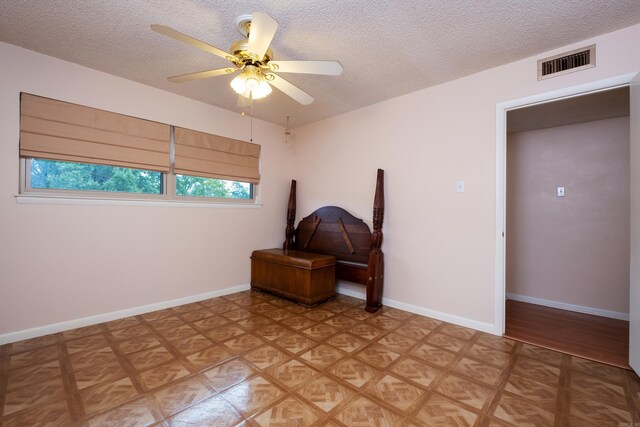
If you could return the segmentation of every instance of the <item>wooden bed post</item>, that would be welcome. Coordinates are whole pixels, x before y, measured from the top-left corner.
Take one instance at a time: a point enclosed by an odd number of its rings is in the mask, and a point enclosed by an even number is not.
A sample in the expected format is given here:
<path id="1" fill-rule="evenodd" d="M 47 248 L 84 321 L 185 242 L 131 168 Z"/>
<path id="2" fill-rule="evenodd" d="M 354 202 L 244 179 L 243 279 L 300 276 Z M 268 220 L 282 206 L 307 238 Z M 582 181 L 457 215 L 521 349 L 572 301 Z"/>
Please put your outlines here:
<path id="1" fill-rule="evenodd" d="M 383 254 L 381 247 L 383 236 L 382 227 L 384 216 L 384 170 L 378 168 L 373 210 L 373 222 L 372 245 L 369 255 L 368 269 L 367 272 L 368 282 L 366 288 L 366 311 L 371 312 L 377 311 L 382 305 L 382 297 L 384 270 L 384 265 Z"/>
<path id="2" fill-rule="evenodd" d="M 292 180 L 288 204 L 286 223 L 285 236 L 285 240 L 283 244 L 283 250 L 294 249 L 295 220 L 296 214 L 296 180 Z"/>

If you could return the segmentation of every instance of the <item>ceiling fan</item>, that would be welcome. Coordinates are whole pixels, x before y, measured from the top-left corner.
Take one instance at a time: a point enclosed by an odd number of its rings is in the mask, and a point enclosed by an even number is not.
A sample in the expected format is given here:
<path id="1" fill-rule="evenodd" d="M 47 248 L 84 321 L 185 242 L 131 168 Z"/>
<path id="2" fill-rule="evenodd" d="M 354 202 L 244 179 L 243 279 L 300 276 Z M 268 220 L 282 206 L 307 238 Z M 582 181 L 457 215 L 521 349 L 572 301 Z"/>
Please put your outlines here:
<path id="1" fill-rule="evenodd" d="M 338 61 L 273 61 L 273 54 L 269 46 L 278 27 L 277 21 L 267 14 L 260 12 L 255 12 L 251 15 L 242 15 L 236 19 L 237 28 L 245 38 L 231 44 L 230 53 L 163 25 L 150 25 L 153 31 L 203 50 L 231 62 L 234 66 L 168 77 L 169 81 L 177 83 L 229 74 L 241 71 L 231 82 L 231 87 L 241 97 L 249 99 L 260 99 L 272 92 L 271 85 L 303 105 L 307 105 L 313 102 L 314 98 L 310 95 L 275 73 L 296 73 L 330 75 L 340 75 L 344 69 Z"/>

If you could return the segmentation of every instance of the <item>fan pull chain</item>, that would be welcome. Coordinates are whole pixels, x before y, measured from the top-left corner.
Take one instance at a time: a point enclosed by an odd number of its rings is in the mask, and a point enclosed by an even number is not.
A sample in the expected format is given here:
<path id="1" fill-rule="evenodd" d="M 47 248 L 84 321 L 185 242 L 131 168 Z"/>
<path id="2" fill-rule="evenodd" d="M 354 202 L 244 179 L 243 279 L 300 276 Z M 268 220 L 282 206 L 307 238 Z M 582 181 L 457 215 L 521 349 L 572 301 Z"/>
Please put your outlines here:
<path id="1" fill-rule="evenodd" d="M 253 142 L 253 96 L 250 95 L 250 142 Z"/>

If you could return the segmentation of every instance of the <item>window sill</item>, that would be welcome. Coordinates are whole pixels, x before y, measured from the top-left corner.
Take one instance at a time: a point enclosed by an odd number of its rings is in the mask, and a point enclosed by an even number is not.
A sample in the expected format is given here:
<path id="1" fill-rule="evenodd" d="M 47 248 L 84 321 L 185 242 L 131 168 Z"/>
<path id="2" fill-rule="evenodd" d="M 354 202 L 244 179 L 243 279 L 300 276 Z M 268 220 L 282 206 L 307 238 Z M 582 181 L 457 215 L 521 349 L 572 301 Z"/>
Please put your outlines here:
<path id="1" fill-rule="evenodd" d="M 154 207 L 163 207 L 212 208 L 246 208 L 253 209 L 262 207 L 261 203 L 216 202 L 203 202 L 191 200 L 174 200 L 142 199 L 109 197 L 108 198 L 60 195 L 38 194 L 19 194 L 15 195 L 17 203 L 22 204 L 72 205 L 109 206 L 131 206 Z"/>

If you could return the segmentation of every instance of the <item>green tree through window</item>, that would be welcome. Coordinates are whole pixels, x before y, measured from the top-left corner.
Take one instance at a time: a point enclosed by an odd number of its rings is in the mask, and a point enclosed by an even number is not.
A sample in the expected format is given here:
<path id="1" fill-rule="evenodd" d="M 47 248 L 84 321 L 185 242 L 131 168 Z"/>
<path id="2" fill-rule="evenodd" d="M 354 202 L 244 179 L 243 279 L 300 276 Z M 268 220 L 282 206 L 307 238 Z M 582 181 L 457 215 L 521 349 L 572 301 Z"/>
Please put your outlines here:
<path id="1" fill-rule="evenodd" d="M 135 193 L 162 194 L 162 173 L 158 172 L 111 166 L 77 163 L 35 159 L 31 160 L 31 187 L 41 189 L 54 189 L 92 191 L 125 192 Z"/>
<path id="2" fill-rule="evenodd" d="M 176 194 L 180 196 L 212 197 L 217 198 L 232 198 L 247 199 L 251 198 L 251 188 L 249 183 L 245 183 L 234 181 L 230 181 L 218 179 L 192 176 L 186 175 L 176 175 Z"/>
<path id="3" fill-rule="evenodd" d="M 37 159 L 30 159 L 30 176 L 31 188 L 38 189 L 49 189 L 87 191 L 119 192 L 163 195 L 163 181 L 161 172 L 110 166 Z M 176 175 L 176 196 L 183 196 L 217 198 L 249 199 L 253 197 L 251 184 L 247 183 L 210 178 L 185 175 Z"/>

